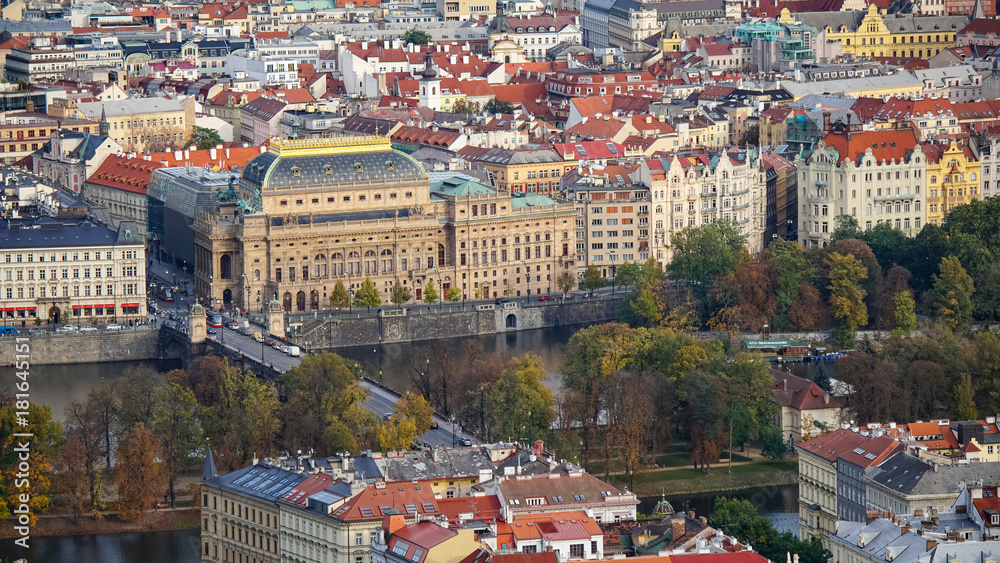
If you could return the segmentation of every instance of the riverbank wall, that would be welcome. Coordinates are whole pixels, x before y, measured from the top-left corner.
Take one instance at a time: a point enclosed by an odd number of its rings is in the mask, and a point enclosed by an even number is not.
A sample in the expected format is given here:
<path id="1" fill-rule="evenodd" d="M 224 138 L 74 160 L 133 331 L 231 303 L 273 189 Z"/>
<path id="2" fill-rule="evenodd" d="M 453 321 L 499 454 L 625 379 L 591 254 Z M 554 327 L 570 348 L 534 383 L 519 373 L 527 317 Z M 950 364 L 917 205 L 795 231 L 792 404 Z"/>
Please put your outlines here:
<path id="1" fill-rule="evenodd" d="M 525 330 L 610 321 L 616 318 L 621 296 L 602 296 L 602 299 L 579 299 L 571 302 L 533 303 L 527 308 L 516 302 L 497 304 L 479 304 L 464 310 L 452 308 L 439 311 L 423 309 L 418 312 L 405 309 L 382 309 L 377 316 L 342 317 L 313 320 L 306 318 L 299 324 L 300 328 L 288 337 L 289 341 L 306 349 L 333 349 L 347 347 L 477 336 Z"/>
<path id="2" fill-rule="evenodd" d="M 144 327 L 139 329 L 131 329 L 115 332 L 104 331 L 93 333 L 29 335 L 6 336 L 0 340 L 0 365 L 11 365 L 15 363 L 16 347 L 17 342 L 27 343 L 29 348 L 29 363 L 36 365 L 48 365 L 94 363 L 158 359 L 167 359 L 161 355 L 160 336 L 158 329 Z"/>

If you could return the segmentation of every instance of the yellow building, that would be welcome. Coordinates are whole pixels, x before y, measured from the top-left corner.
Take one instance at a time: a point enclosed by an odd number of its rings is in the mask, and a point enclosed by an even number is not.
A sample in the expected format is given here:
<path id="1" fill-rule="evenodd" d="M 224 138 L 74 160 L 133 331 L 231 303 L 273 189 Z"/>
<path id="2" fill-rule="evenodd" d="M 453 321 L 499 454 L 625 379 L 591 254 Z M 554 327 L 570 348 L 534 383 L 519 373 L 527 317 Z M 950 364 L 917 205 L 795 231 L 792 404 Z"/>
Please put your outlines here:
<path id="1" fill-rule="evenodd" d="M 436 7 L 438 15 L 449 21 L 463 21 L 482 16 L 496 13 L 496 0 L 436 0 Z"/>
<path id="2" fill-rule="evenodd" d="M 836 29 L 832 26 L 826 25 L 827 41 L 841 41 L 843 54 L 859 57 L 915 57 L 928 59 L 948 48 L 955 46 L 956 33 L 968 23 L 968 16 L 926 16 L 915 18 L 911 13 L 902 17 L 890 16 L 881 13 L 875 4 L 870 4 L 865 16 L 855 30 L 843 24 Z M 780 21 L 784 23 L 794 23 L 790 15 L 783 12 Z"/>
<path id="3" fill-rule="evenodd" d="M 952 141 L 950 145 L 940 144 L 926 144 L 922 146 L 927 158 L 927 222 L 939 226 L 949 211 L 956 206 L 982 198 L 979 191 L 981 168 L 981 163 L 976 157 L 970 147 Z"/>
<path id="4" fill-rule="evenodd" d="M 570 170 L 575 169 L 579 161 L 571 154 L 562 155 L 554 149 L 546 148 L 517 150 L 496 148 L 484 152 L 480 150 L 469 154 L 469 158 L 488 171 L 493 178 L 494 186 L 502 193 L 524 192 L 546 194 L 558 194 L 561 177 Z"/>

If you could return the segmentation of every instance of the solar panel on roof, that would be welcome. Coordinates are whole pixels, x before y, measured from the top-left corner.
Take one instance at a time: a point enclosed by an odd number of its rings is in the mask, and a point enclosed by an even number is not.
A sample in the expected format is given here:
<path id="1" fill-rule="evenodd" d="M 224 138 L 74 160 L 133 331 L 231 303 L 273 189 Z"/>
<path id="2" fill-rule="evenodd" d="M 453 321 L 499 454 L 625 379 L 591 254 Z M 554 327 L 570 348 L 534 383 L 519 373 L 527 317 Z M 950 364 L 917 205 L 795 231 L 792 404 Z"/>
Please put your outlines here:
<path id="1" fill-rule="evenodd" d="M 422 502 L 422 508 L 424 512 L 433 512 L 435 509 L 433 503 L 428 502 L 424 502 L 423 504 Z"/>

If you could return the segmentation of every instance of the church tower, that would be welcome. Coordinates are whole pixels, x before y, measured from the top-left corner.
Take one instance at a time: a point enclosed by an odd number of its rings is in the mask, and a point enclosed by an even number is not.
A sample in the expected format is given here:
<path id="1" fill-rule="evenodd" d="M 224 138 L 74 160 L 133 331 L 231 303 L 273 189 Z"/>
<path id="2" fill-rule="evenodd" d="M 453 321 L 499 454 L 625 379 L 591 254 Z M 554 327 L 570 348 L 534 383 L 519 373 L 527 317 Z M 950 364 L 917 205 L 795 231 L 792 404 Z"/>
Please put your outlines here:
<path id="1" fill-rule="evenodd" d="M 419 98 L 420 105 L 431 108 L 437 111 L 441 111 L 441 97 L 439 73 L 432 61 L 432 51 L 429 46 L 425 58 L 425 67 L 420 81 Z"/>
<path id="2" fill-rule="evenodd" d="M 110 125 L 107 120 L 104 106 L 102 103 L 102 110 L 101 119 L 99 123 L 99 135 L 105 138 L 109 137 L 110 129 Z"/>

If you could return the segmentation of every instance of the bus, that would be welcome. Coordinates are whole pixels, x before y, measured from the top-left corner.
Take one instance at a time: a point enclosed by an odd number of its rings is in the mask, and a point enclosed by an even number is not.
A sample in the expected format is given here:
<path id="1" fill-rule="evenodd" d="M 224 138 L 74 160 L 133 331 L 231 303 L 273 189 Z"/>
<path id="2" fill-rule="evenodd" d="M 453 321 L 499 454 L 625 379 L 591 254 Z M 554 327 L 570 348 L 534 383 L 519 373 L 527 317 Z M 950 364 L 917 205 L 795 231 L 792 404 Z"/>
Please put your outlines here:
<path id="1" fill-rule="evenodd" d="M 210 317 L 209 326 L 216 328 L 222 328 L 223 324 L 223 319 L 221 314 L 215 313 Z"/>

